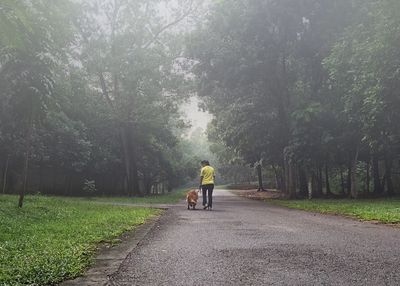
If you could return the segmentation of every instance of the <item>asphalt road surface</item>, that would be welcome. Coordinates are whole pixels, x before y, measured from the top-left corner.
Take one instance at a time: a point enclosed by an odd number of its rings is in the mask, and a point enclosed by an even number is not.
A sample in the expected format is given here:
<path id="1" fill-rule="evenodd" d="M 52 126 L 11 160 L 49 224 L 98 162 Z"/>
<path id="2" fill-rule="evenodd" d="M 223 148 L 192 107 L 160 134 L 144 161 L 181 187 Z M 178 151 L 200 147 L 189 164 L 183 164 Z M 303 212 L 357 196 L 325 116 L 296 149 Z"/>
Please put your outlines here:
<path id="1" fill-rule="evenodd" d="M 117 272 L 110 277 L 109 285 L 375 285 L 400 285 L 400 229 L 360 222 L 350 219 L 340 217 L 321 215 L 271 206 L 261 202 L 238 197 L 226 191 L 215 190 L 214 211 L 188 211 L 183 203 L 169 209 L 135 250 L 130 253 Z"/>

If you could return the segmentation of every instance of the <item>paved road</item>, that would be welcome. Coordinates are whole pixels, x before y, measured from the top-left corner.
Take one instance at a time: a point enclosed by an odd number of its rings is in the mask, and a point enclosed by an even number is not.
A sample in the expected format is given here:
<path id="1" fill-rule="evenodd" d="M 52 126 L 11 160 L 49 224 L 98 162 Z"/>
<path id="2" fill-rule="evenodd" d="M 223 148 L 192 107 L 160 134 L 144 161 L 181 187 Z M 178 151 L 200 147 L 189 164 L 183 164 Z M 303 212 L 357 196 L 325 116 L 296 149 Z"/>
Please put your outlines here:
<path id="1" fill-rule="evenodd" d="M 133 252 L 129 254 L 117 273 L 112 276 L 109 285 L 375 285 L 400 285 L 400 230 L 388 227 L 359 222 L 349 219 L 339 217 L 319 215 L 267 205 L 261 202 L 249 200 L 232 195 L 226 191 L 216 190 L 214 211 L 188 211 L 183 204 L 170 209 L 149 234 Z"/>

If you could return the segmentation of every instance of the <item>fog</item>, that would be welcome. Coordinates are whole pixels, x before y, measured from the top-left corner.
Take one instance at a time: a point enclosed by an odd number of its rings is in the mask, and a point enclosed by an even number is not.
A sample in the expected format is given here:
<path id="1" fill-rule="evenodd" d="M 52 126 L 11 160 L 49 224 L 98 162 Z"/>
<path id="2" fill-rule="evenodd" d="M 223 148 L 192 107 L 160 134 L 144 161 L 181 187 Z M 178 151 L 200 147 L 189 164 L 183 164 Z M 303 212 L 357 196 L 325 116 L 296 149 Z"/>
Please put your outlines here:
<path id="1" fill-rule="evenodd" d="M 195 131 L 201 129 L 204 133 L 207 129 L 207 127 L 210 122 L 212 118 L 212 117 L 207 111 L 203 111 L 199 106 L 200 102 L 198 98 L 194 97 L 191 97 L 188 102 L 183 104 L 181 108 L 181 109 L 184 114 L 184 118 L 188 120 L 189 121 L 191 126 L 190 128 L 189 135 L 190 135 Z"/>
<path id="2" fill-rule="evenodd" d="M 64 285 L 63 280 L 78 277 L 71 285 L 127 285 L 218 285 L 400 285 L 399 230 L 378 224 L 400 224 L 400 0 L 0 0 L 0 285 Z M 144 243 L 138 243 L 137 233 L 144 237 Z"/>
<path id="3" fill-rule="evenodd" d="M 232 1 L 198 1 L 184 0 L 162 1 L 125 1 L 121 0 L 65 1 L 14 1 L 0 2 L 0 140 L 1 184 L 3 193 L 19 193 L 21 205 L 25 194 L 39 192 L 49 194 L 81 195 L 85 193 L 87 182 L 93 182 L 98 193 L 113 195 L 148 195 L 161 189 L 171 190 L 197 177 L 199 157 L 212 157 L 225 182 L 247 180 L 256 174 L 258 190 L 277 189 L 287 198 L 390 196 L 396 194 L 400 185 L 399 66 L 398 34 L 400 5 L 395 1 L 321 1 L 260 0 Z M 199 132 L 201 144 L 195 140 Z"/>

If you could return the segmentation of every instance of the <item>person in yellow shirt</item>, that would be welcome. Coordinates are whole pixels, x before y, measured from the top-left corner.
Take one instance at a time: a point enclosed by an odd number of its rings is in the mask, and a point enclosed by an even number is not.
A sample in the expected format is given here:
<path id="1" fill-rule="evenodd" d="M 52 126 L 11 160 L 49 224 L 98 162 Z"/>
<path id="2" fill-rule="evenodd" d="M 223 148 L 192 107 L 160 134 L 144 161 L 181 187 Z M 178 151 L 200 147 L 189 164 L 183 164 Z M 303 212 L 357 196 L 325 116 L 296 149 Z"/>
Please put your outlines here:
<path id="1" fill-rule="evenodd" d="M 205 160 L 204 159 L 201 163 L 202 169 L 201 167 L 200 178 L 200 185 L 199 189 L 203 190 L 202 191 L 203 199 L 203 208 L 206 209 L 212 209 L 212 196 L 214 187 L 215 179 L 215 172 L 213 167 L 211 167 L 209 161 Z"/>

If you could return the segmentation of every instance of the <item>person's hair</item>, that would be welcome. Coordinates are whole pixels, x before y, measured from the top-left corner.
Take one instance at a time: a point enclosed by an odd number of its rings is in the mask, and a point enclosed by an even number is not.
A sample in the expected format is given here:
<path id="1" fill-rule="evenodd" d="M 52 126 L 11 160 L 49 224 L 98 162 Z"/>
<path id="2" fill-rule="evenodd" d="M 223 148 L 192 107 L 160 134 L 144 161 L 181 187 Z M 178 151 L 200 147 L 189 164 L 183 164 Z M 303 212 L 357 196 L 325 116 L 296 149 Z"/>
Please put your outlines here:
<path id="1" fill-rule="evenodd" d="M 211 165 L 210 164 L 208 160 L 204 160 L 200 162 L 202 163 L 201 164 L 207 165 Z"/>

